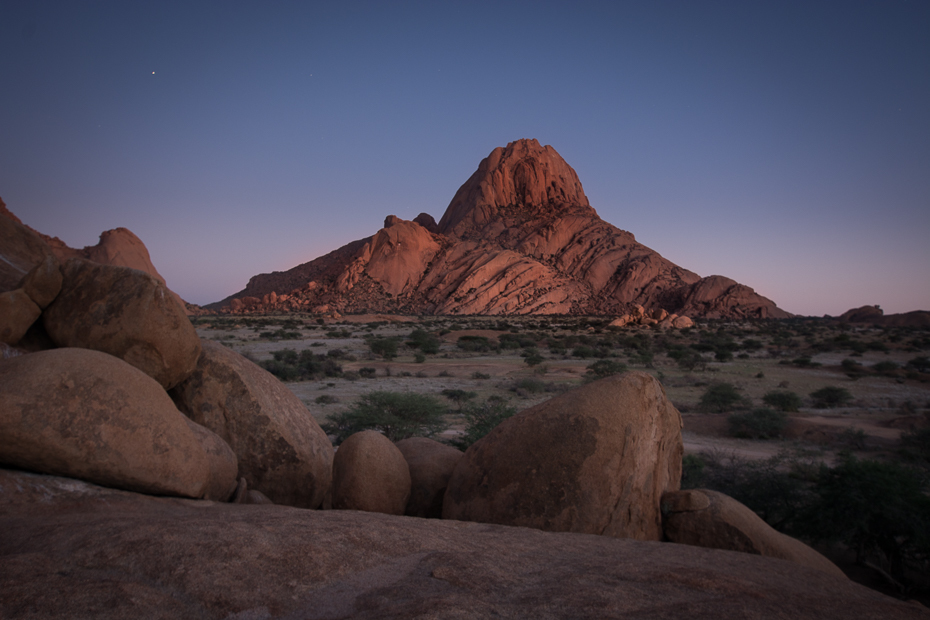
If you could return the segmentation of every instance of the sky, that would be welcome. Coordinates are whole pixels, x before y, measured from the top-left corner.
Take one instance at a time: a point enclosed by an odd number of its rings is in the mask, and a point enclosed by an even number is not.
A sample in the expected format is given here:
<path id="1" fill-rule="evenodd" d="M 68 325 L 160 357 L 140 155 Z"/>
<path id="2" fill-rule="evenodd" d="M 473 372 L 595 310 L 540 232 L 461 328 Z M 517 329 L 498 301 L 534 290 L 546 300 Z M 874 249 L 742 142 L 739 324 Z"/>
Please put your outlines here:
<path id="1" fill-rule="evenodd" d="M 213 303 L 244 288 L 251 275 L 288 269 L 376 232 L 391 213 L 408 220 L 425 211 L 438 221 L 455 193 L 494 148 L 524 137 L 552 145 L 577 172 L 592 206 L 608 221 L 677 264 L 703 276 L 721 274 L 747 285 L 792 313 L 817 317 L 872 303 L 891 313 L 930 309 L 930 2 L 923 0 L 760 1 L 468 2 L 100 1 L 0 0 L 0 197 L 23 222 L 76 248 L 95 244 L 103 230 L 126 226 L 142 239 L 169 286 L 192 304 Z"/>

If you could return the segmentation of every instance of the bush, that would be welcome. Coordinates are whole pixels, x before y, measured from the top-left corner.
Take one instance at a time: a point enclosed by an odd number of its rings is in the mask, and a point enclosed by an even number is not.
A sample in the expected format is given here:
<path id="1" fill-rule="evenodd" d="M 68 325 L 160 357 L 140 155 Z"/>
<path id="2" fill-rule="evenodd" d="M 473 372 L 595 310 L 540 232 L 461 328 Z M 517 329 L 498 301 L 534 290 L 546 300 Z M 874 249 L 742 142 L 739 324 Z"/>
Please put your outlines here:
<path id="1" fill-rule="evenodd" d="M 529 366 L 532 367 L 536 366 L 546 360 L 539 352 L 536 348 L 531 348 L 526 350 L 521 354 L 524 358 L 524 362 Z"/>
<path id="2" fill-rule="evenodd" d="M 441 343 L 437 337 L 421 329 L 414 329 L 408 337 L 407 345 L 413 348 L 419 349 L 422 354 L 435 354 L 439 352 Z"/>
<path id="3" fill-rule="evenodd" d="M 447 398 L 458 404 L 459 409 L 461 410 L 463 404 L 468 401 L 476 397 L 478 393 L 459 389 L 444 389 L 440 393 Z"/>
<path id="4" fill-rule="evenodd" d="M 396 338 L 382 338 L 371 338 L 368 343 L 373 354 L 382 356 L 386 360 L 390 360 L 397 356 L 398 346 L 398 342 Z"/>
<path id="5" fill-rule="evenodd" d="M 766 393 L 763 397 L 763 402 L 771 407 L 784 412 L 797 412 L 802 403 L 801 398 L 798 394 L 790 391 L 773 390 Z"/>
<path id="6" fill-rule="evenodd" d="M 587 374 L 597 378 L 602 378 L 625 372 L 628 368 L 622 363 L 607 359 L 601 359 L 587 366 Z"/>
<path id="7" fill-rule="evenodd" d="M 739 393 L 736 387 L 728 383 L 715 383 L 707 388 L 700 399 L 698 407 L 700 411 L 711 413 L 721 413 L 748 406 L 747 402 Z"/>
<path id="8" fill-rule="evenodd" d="M 334 358 L 315 354 L 308 350 L 304 350 L 299 353 L 290 349 L 285 349 L 272 352 L 273 359 L 260 362 L 260 366 L 274 375 L 282 381 L 293 381 L 318 379 L 324 377 L 336 377 L 343 376 L 342 367 L 336 362 Z"/>
<path id="9" fill-rule="evenodd" d="M 851 393 L 846 389 L 833 386 L 827 386 L 810 394 L 815 408 L 833 408 L 840 407 L 848 403 L 852 398 Z"/>
<path id="10" fill-rule="evenodd" d="M 907 367 L 919 372 L 923 373 L 930 372 L 930 357 L 926 356 L 920 356 L 912 359 L 907 362 Z"/>
<path id="11" fill-rule="evenodd" d="M 540 393 L 546 391 L 546 384 L 541 380 L 533 378 L 524 378 L 516 381 L 514 384 L 513 390 L 518 392 L 535 393 Z"/>
<path id="12" fill-rule="evenodd" d="M 452 443 L 458 447 L 464 450 L 486 435 L 503 421 L 515 414 L 517 410 L 507 404 L 504 400 L 497 398 L 489 398 L 486 402 L 479 404 L 469 404 L 463 411 L 466 424 L 463 436 Z"/>
<path id="13" fill-rule="evenodd" d="M 731 414 L 728 418 L 729 433 L 735 437 L 753 439 L 773 439 L 781 436 L 787 425 L 787 417 L 785 413 L 767 408 L 758 408 L 749 412 Z"/>
<path id="14" fill-rule="evenodd" d="M 491 346 L 487 337 L 479 336 L 461 336 L 457 341 L 457 346 L 464 351 L 473 352 L 486 352 L 491 350 Z"/>
<path id="15" fill-rule="evenodd" d="M 334 444 L 338 445 L 349 436 L 357 432 L 370 429 L 380 431 L 389 439 L 394 442 L 410 437 L 419 436 L 429 437 L 445 429 L 447 425 L 443 418 L 447 411 L 444 405 L 433 397 L 420 394 L 383 391 L 375 391 L 362 396 L 348 411 L 333 416 L 321 426 L 327 434 L 335 436 Z"/>
<path id="16" fill-rule="evenodd" d="M 338 398 L 332 395 L 320 395 L 315 399 L 315 403 L 324 405 L 329 404 L 333 404 L 339 402 Z"/>

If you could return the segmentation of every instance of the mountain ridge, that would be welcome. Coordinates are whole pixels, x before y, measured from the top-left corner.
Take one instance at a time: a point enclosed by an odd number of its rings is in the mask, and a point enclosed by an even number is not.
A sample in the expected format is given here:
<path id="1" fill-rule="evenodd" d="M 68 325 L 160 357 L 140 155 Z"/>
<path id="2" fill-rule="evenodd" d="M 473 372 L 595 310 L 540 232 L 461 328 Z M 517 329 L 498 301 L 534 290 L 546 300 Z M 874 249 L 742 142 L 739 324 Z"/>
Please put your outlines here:
<path id="1" fill-rule="evenodd" d="M 562 314 L 623 315 L 638 306 L 706 318 L 785 318 L 792 316 L 748 287 L 723 276 L 702 277 L 677 265 L 636 241 L 634 235 L 602 220 L 589 203 L 576 173 L 551 146 L 542 146 L 534 139 L 522 139 L 492 150 L 454 196 L 438 224 L 425 212 L 410 222 L 389 214 L 379 232 L 286 271 L 253 276 L 245 289 L 205 308 L 234 311 L 265 310 L 357 313 L 374 312 L 424 314 Z"/>

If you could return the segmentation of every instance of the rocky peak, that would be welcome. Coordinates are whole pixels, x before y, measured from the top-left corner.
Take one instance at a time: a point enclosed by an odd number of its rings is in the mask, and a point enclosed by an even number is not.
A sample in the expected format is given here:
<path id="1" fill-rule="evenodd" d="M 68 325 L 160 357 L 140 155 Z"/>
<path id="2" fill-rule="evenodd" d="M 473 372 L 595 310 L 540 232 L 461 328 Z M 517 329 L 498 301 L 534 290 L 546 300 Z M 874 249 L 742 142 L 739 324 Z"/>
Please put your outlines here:
<path id="1" fill-rule="evenodd" d="M 509 143 L 505 148 L 497 147 L 482 161 L 474 174 L 459 188 L 438 225 L 439 231 L 443 234 L 460 238 L 482 228 L 503 210 L 515 207 L 524 212 L 544 214 L 550 212 L 562 214 L 575 210 L 597 215 L 589 204 L 576 173 L 551 146 L 541 146 L 536 139 L 523 139 Z"/>

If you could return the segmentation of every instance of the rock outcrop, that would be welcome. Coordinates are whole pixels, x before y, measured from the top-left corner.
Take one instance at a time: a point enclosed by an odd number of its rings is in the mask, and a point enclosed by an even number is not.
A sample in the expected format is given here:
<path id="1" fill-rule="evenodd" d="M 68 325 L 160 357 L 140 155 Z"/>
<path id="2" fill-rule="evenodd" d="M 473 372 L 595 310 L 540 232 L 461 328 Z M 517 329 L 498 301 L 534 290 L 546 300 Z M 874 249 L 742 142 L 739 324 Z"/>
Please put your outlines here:
<path id="1" fill-rule="evenodd" d="M 109 490 L 71 480 L 0 470 L 0 614 L 5 618 L 205 618 L 214 619 L 281 618 L 324 619 L 347 618 L 717 618 L 790 618 L 798 620 L 927 619 L 926 608 L 893 599 L 843 579 L 774 558 L 667 543 L 645 542 L 481 524 L 408 518 L 353 511 L 307 511 L 289 507 L 225 504 L 151 497 Z"/>
<path id="2" fill-rule="evenodd" d="M 839 317 L 839 321 L 850 323 L 862 323 L 888 327 L 930 328 L 930 311 L 914 311 L 905 313 L 886 315 L 878 305 L 850 309 Z"/>
<path id="3" fill-rule="evenodd" d="M 443 518 L 530 527 L 550 531 L 564 531 L 657 541 L 662 539 L 660 500 L 663 493 L 679 489 L 682 453 L 681 416 L 668 399 L 660 383 L 646 372 L 633 372 L 607 378 L 576 388 L 509 418 L 469 448 L 453 472 L 444 498 Z"/>
<path id="4" fill-rule="evenodd" d="M 438 225 L 428 214 L 420 214 L 412 223 L 390 215 L 379 233 L 288 271 L 254 276 L 244 290 L 208 308 L 239 312 L 289 310 L 423 314 L 553 314 L 628 315 L 635 306 L 693 317 L 790 317 L 750 288 L 719 276 L 703 278 L 674 264 L 636 241 L 633 235 L 601 220 L 589 203 L 576 173 L 551 146 L 542 146 L 535 140 L 520 140 L 493 150 L 455 195 Z M 278 298 L 272 303 L 268 297 L 273 292 Z"/>
<path id="5" fill-rule="evenodd" d="M 305 508 L 319 508 L 331 484 L 333 455 L 331 442 L 298 397 L 272 375 L 237 353 L 216 342 L 204 341 L 201 354 L 192 375 L 171 391 L 178 408 L 194 421 L 214 432 L 229 444 L 238 459 L 239 473 L 246 481 L 249 488 L 260 492 L 276 503 Z"/>
<path id="6" fill-rule="evenodd" d="M 338 447 L 333 463 L 332 505 L 334 509 L 358 510 L 396 515 L 403 515 L 410 496 L 411 480 L 408 465 L 399 449 L 384 435 L 376 431 L 367 430 L 353 434 Z"/>
<path id="7" fill-rule="evenodd" d="M 154 378 L 168 390 L 192 374 L 201 349 L 200 341 L 190 321 L 162 283 L 145 273 L 131 268 L 104 265 L 78 258 L 66 260 L 61 269 L 63 277 L 61 292 L 42 314 L 45 329 L 56 345 L 63 347 L 78 347 L 99 350 L 121 358 Z"/>
<path id="8" fill-rule="evenodd" d="M 672 542 L 717 549 L 723 549 L 780 558 L 843 578 L 844 574 L 835 564 L 802 542 L 774 530 L 754 512 L 736 500 L 719 492 L 703 489 L 691 489 L 666 493 L 662 498 L 663 524 L 665 535 Z"/>
<path id="9" fill-rule="evenodd" d="M 117 488 L 148 493 L 225 500 L 236 486 L 236 460 L 228 446 L 212 433 L 188 420 L 176 407 L 157 381 L 114 356 L 86 349 L 64 348 L 24 355 L 0 361 L 0 463 L 38 472 L 67 476 Z"/>
<path id="10" fill-rule="evenodd" d="M 442 504 L 449 480 L 456 466 L 464 455 L 460 450 L 428 438 L 412 437 L 397 442 L 396 446 L 402 454 L 408 465 L 411 479 L 411 491 L 405 514 L 409 516 L 428 518 L 442 518 Z"/>

